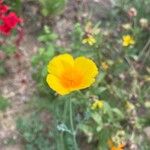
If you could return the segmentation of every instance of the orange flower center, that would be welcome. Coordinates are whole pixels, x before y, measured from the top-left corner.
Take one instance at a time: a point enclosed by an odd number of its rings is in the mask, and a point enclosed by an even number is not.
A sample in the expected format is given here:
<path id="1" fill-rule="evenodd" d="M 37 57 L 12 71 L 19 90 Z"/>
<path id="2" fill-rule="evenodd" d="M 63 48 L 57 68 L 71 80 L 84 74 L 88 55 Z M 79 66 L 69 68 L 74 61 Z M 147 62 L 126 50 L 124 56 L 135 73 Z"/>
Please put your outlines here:
<path id="1" fill-rule="evenodd" d="M 60 79 L 62 84 L 65 88 L 76 88 L 81 85 L 81 84 L 83 80 L 83 76 L 79 70 L 75 68 L 66 68 L 64 72 L 62 74 Z"/>

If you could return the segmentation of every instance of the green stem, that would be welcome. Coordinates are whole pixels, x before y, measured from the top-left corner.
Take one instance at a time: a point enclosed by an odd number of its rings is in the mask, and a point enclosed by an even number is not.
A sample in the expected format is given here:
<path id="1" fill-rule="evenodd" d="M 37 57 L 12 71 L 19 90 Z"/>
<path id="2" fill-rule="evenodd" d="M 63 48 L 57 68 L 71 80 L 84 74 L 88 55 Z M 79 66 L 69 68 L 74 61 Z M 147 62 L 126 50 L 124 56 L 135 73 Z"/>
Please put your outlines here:
<path id="1" fill-rule="evenodd" d="M 69 102 L 70 116 L 70 121 L 71 129 L 73 136 L 74 150 L 78 150 L 78 148 L 76 140 L 76 133 L 74 128 L 73 119 L 73 114 L 72 105 L 71 98 Z"/>
<path id="2" fill-rule="evenodd" d="M 54 137 L 56 141 L 56 149 L 59 150 L 59 149 L 61 145 L 60 142 L 61 144 L 60 137 L 60 136 L 57 129 L 56 128 L 54 132 L 55 132 L 54 136 L 56 137 Z M 55 125 L 56 127 L 57 125 L 57 119 L 56 119 L 58 115 L 58 109 L 56 105 L 56 103 L 54 103 L 54 107 L 53 112 L 55 115 L 54 119 Z"/>
<path id="3" fill-rule="evenodd" d="M 60 141 L 61 144 L 60 145 L 62 150 L 66 150 L 64 148 L 64 135 L 65 134 L 61 133 L 60 138 L 61 143 Z"/>
<path id="4" fill-rule="evenodd" d="M 66 124 L 66 119 L 68 108 L 67 110 L 68 106 L 68 101 L 65 99 L 64 105 L 63 116 L 62 118 L 64 123 Z M 64 133 L 62 132 L 60 136 L 61 140 L 61 149 L 64 150 L 65 150 L 64 137 Z"/>

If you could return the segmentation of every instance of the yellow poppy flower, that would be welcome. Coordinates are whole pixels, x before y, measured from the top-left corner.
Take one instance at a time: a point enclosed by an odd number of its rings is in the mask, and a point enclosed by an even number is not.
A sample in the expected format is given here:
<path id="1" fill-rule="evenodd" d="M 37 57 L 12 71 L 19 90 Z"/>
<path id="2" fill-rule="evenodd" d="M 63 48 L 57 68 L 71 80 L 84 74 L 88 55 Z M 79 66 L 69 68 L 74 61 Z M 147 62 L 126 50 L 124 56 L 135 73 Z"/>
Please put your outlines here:
<path id="1" fill-rule="evenodd" d="M 82 42 L 83 44 L 87 44 L 86 43 L 92 46 L 92 45 L 96 43 L 96 39 L 91 35 L 89 35 L 83 39 Z"/>
<path id="2" fill-rule="evenodd" d="M 128 35 L 124 35 L 126 36 L 123 36 L 123 46 L 125 46 L 134 45 L 135 43 L 135 41 L 132 36 Z"/>
<path id="3" fill-rule="evenodd" d="M 92 105 L 91 109 L 96 110 L 94 109 L 99 109 L 103 108 L 104 102 L 101 100 L 96 100 Z"/>
<path id="4" fill-rule="evenodd" d="M 48 66 L 48 74 L 46 80 L 49 86 L 59 94 L 61 95 L 65 95 L 70 93 L 70 92 L 78 90 L 87 88 L 88 87 L 93 83 L 94 83 L 96 75 L 98 74 L 98 69 L 95 63 L 91 60 L 85 57 L 81 56 L 74 59 L 70 54 L 62 54 L 55 57 L 51 60 L 49 61 Z"/>

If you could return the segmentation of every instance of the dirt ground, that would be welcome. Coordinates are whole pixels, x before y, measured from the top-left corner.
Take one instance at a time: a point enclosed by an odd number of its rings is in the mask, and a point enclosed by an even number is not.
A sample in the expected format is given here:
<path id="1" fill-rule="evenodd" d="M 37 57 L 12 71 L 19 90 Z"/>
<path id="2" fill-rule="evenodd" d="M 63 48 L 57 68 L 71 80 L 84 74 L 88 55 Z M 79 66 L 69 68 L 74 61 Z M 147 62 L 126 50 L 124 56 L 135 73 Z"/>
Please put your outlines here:
<path id="1" fill-rule="evenodd" d="M 9 70 L 8 74 L 5 78 L 0 80 L 1 90 L 2 96 L 3 96 L 9 100 L 11 105 L 4 113 L 0 112 L 0 150 L 3 150 L 2 145 L 3 145 L 7 144 L 8 140 L 12 137 L 15 141 L 17 137 L 17 133 L 15 125 L 15 121 L 18 115 L 25 113 L 25 107 L 26 101 L 30 100 L 30 99 L 35 88 L 33 78 L 32 80 L 31 73 L 31 66 L 30 62 L 31 58 L 36 52 L 38 48 L 38 42 L 30 35 L 25 35 L 24 40 L 20 46 L 20 48 L 12 57 L 7 60 L 6 65 L 8 70 Z M 16 145 L 14 149 L 15 150 L 17 150 Z M 7 150 L 7 148 L 3 149 L 5 150 L 6 149 Z M 14 148 L 10 149 L 13 150 L 13 149 Z"/>
<path id="2" fill-rule="evenodd" d="M 34 81 L 32 78 L 32 74 L 31 59 L 33 55 L 37 52 L 40 44 L 37 40 L 37 34 L 42 30 L 41 17 L 38 16 L 39 12 L 38 5 L 34 4 L 29 1 L 24 1 L 23 7 L 23 13 L 22 15 L 25 21 L 24 29 L 25 35 L 24 33 L 24 38 L 15 54 L 8 58 L 5 63 L 7 68 L 8 72 L 6 77 L 0 78 L 0 91 L 2 94 L 2 96 L 8 99 L 11 105 L 5 112 L 0 112 L 0 150 L 21 150 L 23 149 L 20 142 L 18 134 L 16 130 L 16 125 L 15 121 L 18 116 L 26 113 L 26 102 L 30 100 L 35 90 L 35 86 Z M 77 5 L 74 5 L 72 1 L 61 16 L 52 18 L 50 18 L 49 22 L 54 28 L 54 29 L 60 36 L 58 43 L 60 45 L 65 46 L 67 40 L 66 33 L 73 27 L 73 23 L 76 18 L 76 14 L 77 8 L 76 10 Z M 11 144 L 14 140 L 16 143 Z M 38 19 L 34 22 L 34 18 Z M 71 15 L 66 15 L 69 13 Z"/>

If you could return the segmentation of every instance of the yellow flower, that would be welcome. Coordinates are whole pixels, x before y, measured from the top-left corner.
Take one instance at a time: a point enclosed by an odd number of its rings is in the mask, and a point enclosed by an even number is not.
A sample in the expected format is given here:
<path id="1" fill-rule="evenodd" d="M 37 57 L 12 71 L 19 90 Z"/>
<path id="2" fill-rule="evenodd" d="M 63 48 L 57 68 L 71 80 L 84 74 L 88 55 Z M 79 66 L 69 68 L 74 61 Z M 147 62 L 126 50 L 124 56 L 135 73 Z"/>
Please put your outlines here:
<path id="1" fill-rule="evenodd" d="M 103 62 L 101 63 L 102 67 L 105 71 L 108 70 L 109 66 L 106 62 Z"/>
<path id="2" fill-rule="evenodd" d="M 127 101 L 126 103 L 126 107 L 128 111 L 130 111 L 134 109 L 135 109 L 135 107 L 131 102 Z"/>
<path id="3" fill-rule="evenodd" d="M 96 75 L 98 74 L 98 70 L 96 64 L 91 60 L 85 57 L 81 56 L 74 59 L 70 54 L 62 54 L 55 57 L 51 60 L 49 61 L 48 66 L 48 74 L 46 80 L 49 86 L 59 94 L 62 95 L 69 94 L 70 92 L 78 90 L 87 88 L 88 87 L 93 83 L 94 83 Z"/>
<path id="4" fill-rule="evenodd" d="M 124 35 L 126 36 L 123 36 L 123 46 L 125 46 L 134 45 L 135 43 L 135 41 L 132 36 L 128 35 Z"/>
<path id="5" fill-rule="evenodd" d="M 91 108 L 92 110 L 99 109 L 103 108 L 104 102 L 101 100 L 95 100 L 95 102 L 93 103 Z"/>
<path id="6" fill-rule="evenodd" d="M 96 39 L 91 35 L 89 35 L 85 37 L 82 41 L 83 44 L 86 44 L 87 43 L 92 46 L 92 45 L 96 43 Z"/>

